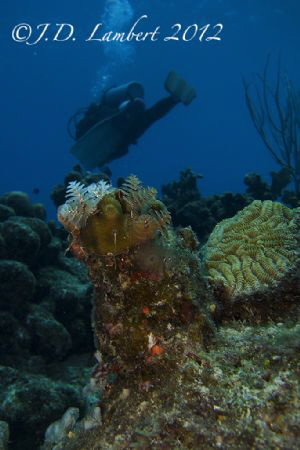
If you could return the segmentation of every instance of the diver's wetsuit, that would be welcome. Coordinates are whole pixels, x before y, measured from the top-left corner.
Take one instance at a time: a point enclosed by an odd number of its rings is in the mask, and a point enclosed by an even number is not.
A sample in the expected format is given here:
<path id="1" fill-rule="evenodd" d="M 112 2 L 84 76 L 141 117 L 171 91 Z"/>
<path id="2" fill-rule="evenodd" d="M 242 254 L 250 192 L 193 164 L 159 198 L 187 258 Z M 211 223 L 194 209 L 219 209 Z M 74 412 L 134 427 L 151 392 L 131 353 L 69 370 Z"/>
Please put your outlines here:
<path id="1" fill-rule="evenodd" d="M 105 162 L 105 164 L 128 153 L 129 149 L 129 145 L 138 143 L 136 142 L 152 124 L 163 117 L 180 102 L 171 95 L 158 101 L 150 108 L 133 112 L 128 109 L 121 111 L 117 108 L 101 102 L 98 106 L 95 102 L 90 105 L 84 116 L 79 122 L 76 127 L 76 140 L 78 140 L 94 126 L 99 122 L 106 119 L 111 120 L 112 126 L 122 137 L 122 142 L 116 148 L 112 150 L 110 157 Z"/>
<path id="2" fill-rule="evenodd" d="M 153 123 L 163 117 L 180 102 L 172 96 L 167 97 L 162 99 L 157 102 L 151 107 L 147 109 L 141 114 L 137 117 L 132 117 L 133 123 L 128 131 L 129 139 L 129 143 L 135 143 L 136 139 L 140 137 Z"/>
<path id="3" fill-rule="evenodd" d="M 152 124 L 163 117 L 180 102 L 172 96 L 168 96 L 158 101 L 151 107 L 137 114 L 129 114 L 125 111 L 116 119 L 115 126 L 123 136 L 123 142 L 112 154 L 111 160 L 121 157 L 128 153 L 129 149 L 129 145 L 138 143 L 136 142 Z"/>
<path id="4" fill-rule="evenodd" d="M 110 105 L 104 104 L 91 103 L 85 113 L 84 117 L 80 120 L 76 126 L 75 139 L 78 140 L 88 131 L 95 125 L 100 121 L 116 113 L 118 110 Z"/>

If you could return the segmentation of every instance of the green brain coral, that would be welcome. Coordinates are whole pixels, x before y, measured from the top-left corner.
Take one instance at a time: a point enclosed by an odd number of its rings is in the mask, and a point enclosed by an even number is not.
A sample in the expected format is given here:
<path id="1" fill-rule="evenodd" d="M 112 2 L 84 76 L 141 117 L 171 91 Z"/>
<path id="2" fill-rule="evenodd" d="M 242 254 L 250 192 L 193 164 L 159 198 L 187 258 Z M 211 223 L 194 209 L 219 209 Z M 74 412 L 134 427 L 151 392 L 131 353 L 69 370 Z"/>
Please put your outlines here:
<path id="1" fill-rule="evenodd" d="M 298 210 L 292 210 L 279 203 L 269 201 L 261 201 L 255 200 L 232 218 L 221 221 L 212 232 L 205 247 L 204 263 L 210 282 L 214 285 L 221 285 L 230 299 L 259 292 L 264 291 L 279 284 L 289 272 L 295 268 L 298 259 L 299 237 L 299 228 L 297 224 L 297 218 Z"/>

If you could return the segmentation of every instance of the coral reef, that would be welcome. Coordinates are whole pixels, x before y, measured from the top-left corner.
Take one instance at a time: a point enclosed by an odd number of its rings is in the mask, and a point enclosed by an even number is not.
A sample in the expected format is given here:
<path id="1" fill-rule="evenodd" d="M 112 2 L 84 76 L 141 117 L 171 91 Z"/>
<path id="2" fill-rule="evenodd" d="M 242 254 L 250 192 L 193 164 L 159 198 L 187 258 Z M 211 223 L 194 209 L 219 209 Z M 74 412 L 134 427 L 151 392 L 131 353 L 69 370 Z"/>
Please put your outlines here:
<path id="1" fill-rule="evenodd" d="M 13 216 L 17 215 L 25 217 L 35 217 L 44 220 L 46 219 L 46 213 L 45 209 L 41 203 L 32 204 L 27 194 L 23 192 L 17 191 L 13 191 L 5 194 L 0 197 L 1 209 L 0 207 L 2 217 L 1 220 L 6 220 L 9 216 Z"/>
<path id="2" fill-rule="evenodd" d="M 299 206 L 299 202 L 294 191 L 284 189 L 289 186 L 291 179 L 291 173 L 285 166 L 278 171 L 272 171 L 270 175 L 271 179 L 270 183 L 262 179 L 260 175 L 254 172 L 246 174 L 244 178 L 246 189 L 244 193 L 235 193 L 227 192 L 222 195 L 214 195 L 206 198 L 202 195 L 198 187 L 198 180 L 202 179 L 203 175 L 194 173 L 191 169 L 185 169 L 180 174 L 180 179 L 169 183 L 162 186 L 162 201 L 170 211 L 174 225 L 184 227 L 192 226 L 200 241 L 204 243 L 215 225 L 223 219 L 231 217 L 254 200 L 278 200 L 293 208 Z M 77 164 L 66 176 L 63 184 L 57 185 L 51 195 L 52 199 L 57 207 L 66 202 L 67 196 L 67 187 L 70 182 L 77 182 L 86 187 L 92 183 L 96 183 L 102 180 L 108 182 L 111 173 L 107 167 L 104 172 L 96 174 L 85 171 Z M 120 188 L 125 179 L 120 177 L 117 184 Z"/>
<path id="3" fill-rule="evenodd" d="M 269 184 L 263 180 L 262 179 L 260 175 L 253 172 L 246 174 L 244 178 L 244 184 L 247 186 L 246 191 L 252 197 L 257 200 L 270 200 L 274 199 L 272 191 L 271 186 L 267 185 Z"/>
<path id="4" fill-rule="evenodd" d="M 170 216 L 164 205 L 157 200 L 153 189 L 143 187 L 136 177 L 130 176 L 121 187 L 105 194 L 98 201 L 96 208 L 79 207 L 79 214 L 88 209 L 89 215 L 81 221 L 69 210 L 69 200 L 59 209 L 58 217 L 72 234 L 71 250 L 86 262 L 95 290 L 93 329 L 95 334 L 97 350 L 101 352 L 98 366 L 95 370 L 92 380 L 94 387 L 103 390 L 104 413 L 103 422 L 109 421 L 120 396 L 135 393 L 135 401 L 149 400 L 158 395 L 164 385 L 170 382 L 170 375 L 178 382 L 182 368 L 193 352 L 202 349 L 208 336 L 213 330 L 206 310 L 210 298 L 200 274 L 200 266 L 196 251 L 196 240 L 191 229 L 178 234 L 169 226 Z M 131 402 L 132 409 L 137 406 Z"/>
<path id="5" fill-rule="evenodd" d="M 284 189 L 290 184 L 290 173 L 285 167 L 277 171 L 270 172 L 271 182 L 269 183 L 262 179 L 260 175 L 256 173 L 250 173 L 244 176 L 244 181 L 246 188 L 245 193 L 235 193 L 227 192 L 222 195 L 215 195 L 208 197 L 204 197 L 201 193 L 198 187 L 198 180 L 202 179 L 203 175 L 194 173 L 191 169 L 185 169 L 180 174 L 180 179 L 166 184 L 162 186 L 162 201 L 170 212 L 174 226 L 186 227 L 191 226 L 193 230 L 197 235 L 199 240 L 204 243 L 215 225 L 222 220 L 233 216 L 241 209 L 249 204 L 254 200 L 279 200 L 284 202 L 288 206 L 294 208 L 298 206 L 298 200 L 294 192 Z M 67 199 L 67 191 L 68 183 L 73 182 L 77 182 L 86 187 L 90 184 L 99 182 L 101 180 L 108 182 L 111 172 L 98 174 L 86 172 L 78 165 L 65 177 L 64 183 L 55 187 L 51 195 L 56 206 L 61 206 Z M 117 183 L 119 188 L 124 182 L 124 178 L 120 177 Z"/>
<path id="6" fill-rule="evenodd" d="M 213 230 L 203 250 L 204 258 L 204 266 L 211 284 L 221 297 L 230 303 L 250 301 L 251 298 L 263 299 L 262 308 L 267 303 L 269 298 L 274 296 L 273 291 L 274 287 L 279 293 L 281 286 L 284 292 L 287 284 L 290 293 L 291 286 L 295 287 L 292 278 L 297 282 L 297 269 L 299 265 L 299 209 L 291 210 L 283 205 L 269 200 L 263 201 L 255 200 L 232 218 L 221 221 Z M 299 286 L 294 294 L 299 296 Z M 280 298 L 281 303 L 284 298 Z M 288 307 L 285 303 L 284 308 Z"/>
<path id="7" fill-rule="evenodd" d="M 290 172 L 288 168 L 284 167 L 278 171 L 273 171 L 270 173 L 271 179 L 271 185 L 262 179 L 260 175 L 255 173 L 251 173 L 247 174 L 244 178 L 244 182 L 247 187 L 245 192 L 254 199 L 261 200 L 279 200 L 283 201 L 286 205 L 291 207 L 295 207 L 299 206 L 297 199 L 296 193 L 285 189 L 289 185 L 291 180 L 291 176 Z"/>
<path id="8" fill-rule="evenodd" d="M 232 216 L 254 199 L 249 195 L 226 193 L 221 196 L 203 197 L 198 187 L 197 182 L 203 176 L 193 173 L 189 168 L 180 173 L 180 179 L 162 186 L 162 200 L 167 207 L 171 214 L 174 225 L 184 227 L 191 226 L 201 242 L 204 242 L 214 227 L 219 221 Z"/>
<path id="9" fill-rule="evenodd" d="M 69 192 L 70 196 L 64 205 L 58 209 L 58 218 L 77 239 L 73 239 L 71 247 L 83 247 L 88 251 L 98 255 L 117 254 L 154 238 L 156 233 L 164 228 L 170 222 L 170 215 L 161 202 L 155 198 L 156 190 L 142 188 L 138 179 L 131 175 L 126 181 L 122 189 L 118 191 L 112 191 L 108 184 L 102 181 L 91 185 L 86 188 L 82 185 L 70 183 Z"/>
<path id="10" fill-rule="evenodd" d="M 137 177 L 129 176 L 121 189 L 106 189 L 101 196 L 97 196 L 97 206 L 89 208 L 89 198 L 83 208 L 78 204 L 75 215 L 70 211 L 69 200 L 59 208 L 58 215 L 59 219 L 73 235 L 70 247 L 74 253 L 86 262 L 99 298 L 95 306 L 95 333 L 101 343 L 101 351 L 106 352 L 112 356 L 117 354 L 132 362 L 134 356 L 143 362 L 160 348 L 165 354 L 168 341 L 165 328 L 169 322 L 168 336 L 173 328 L 171 318 L 175 313 L 174 309 L 181 308 L 186 309 L 186 314 L 196 314 L 197 287 L 195 281 L 199 282 L 199 264 L 196 256 L 189 248 L 184 248 L 185 237 L 182 233 L 179 238 L 169 226 L 170 216 L 163 204 L 157 199 L 155 190 L 143 187 Z M 88 210 L 88 215 L 82 220 L 78 220 L 77 214 L 81 217 Z M 188 284 L 185 278 L 189 273 L 191 278 Z M 165 341 L 164 347 L 157 344 Z M 128 318 L 124 320 L 124 310 Z M 183 322 L 185 312 L 181 312 Z M 123 345 L 125 335 L 127 344 Z M 190 287 L 186 292 L 185 284 Z M 194 269 L 195 277 L 191 275 Z"/>
<path id="11" fill-rule="evenodd" d="M 256 226 L 253 236 L 247 226 L 234 228 L 237 217 L 245 219 L 253 208 L 253 203 L 233 218 L 218 225 L 220 231 L 231 223 L 230 239 L 219 245 L 228 248 L 231 237 L 240 236 L 235 252 L 259 262 L 263 254 L 272 260 L 273 272 L 265 270 L 268 280 L 261 279 L 261 285 L 241 286 L 240 294 L 222 278 L 208 286 L 203 268 L 206 261 L 202 259 L 213 239 L 214 231 L 204 252 L 190 224 L 197 227 L 198 238 L 202 241 L 219 221 L 232 216 L 253 201 L 253 195 L 262 196 L 261 200 L 274 199 L 276 189 L 282 193 L 284 177 L 270 186 L 255 175 L 248 176 L 247 194 L 232 194 L 203 198 L 197 187 L 198 176 L 188 170 L 182 173 L 181 180 L 164 187 L 164 197 L 178 229 L 172 227 L 168 210 L 157 198 L 153 189 L 143 187 L 136 177 L 129 177 L 115 190 L 100 176 L 83 173 L 78 166 L 66 179 L 60 190 L 59 216 L 71 236 L 51 222 L 46 223 L 42 207 L 34 208 L 23 193 L 4 194 L 0 203 L 0 445 L 17 450 L 38 449 L 45 434 L 44 450 L 141 448 L 216 449 L 249 448 L 296 449 L 300 447 L 299 404 L 300 295 L 298 258 L 299 244 L 299 212 L 269 201 L 256 202 L 250 222 Z M 97 363 L 90 357 L 93 341 L 90 325 L 91 297 L 93 301 L 92 323 Z M 219 250 L 218 238 L 209 256 Z M 279 254 L 285 263 L 278 262 Z"/>
<path id="12" fill-rule="evenodd" d="M 297 448 L 300 434 L 296 413 L 299 403 L 299 363 L 296 354 L 299 350 L 299 306 L 289 317 L 289 323 L 256 325 L 245 314 L 240 322 L 222 312 L 221 328 L 215 333 L 208 314 L 217 317 L 218 303 L 203 279 L 197 251 L 199 244 L 190 227 L 176 231 L 166 222 L 143 240 L 122 238 L 126 245 L 119 245 L 114 232 L 116 228 L 115 217 L 127 216 L 133 222 L 146 211 L 153 215 L 153 208 L 148 206 L 155 198 L 146 194 L 139 182 L 134 189 L 129 179 L 124 187 L 105 194 L 78 229 L 69 219 L 64 206 L 58 216 L 72 233 L 71 247 L 76 255 L 86 263 L 95 288 L 93 328 L 95 332 L 98 364 L 94 369 L 90 389 L 101 389 L 102 422 L 88 430 L 75 424 L 70 434 L 64 437 L 58 447 L 66 449 L 119 448 Z M 279 293 L 278 285 L 298 264 L 298 224 L 295 211 L 270 201 L 256 201 L 239 213 L 237 218 L 221 222 L 218 231 L 207 244 L 206 253 L 212 260 L 219 245 L 234 249 L 240 257 L 263 259 L 274 269 L 268 273 L 271 280 L 261 279 L 259 284 L 240 285 L 240 292 L 235 293 L 235 284 L 226 288 L 234 300 L 240 296 L 244 299 L 261 290 Z M 115 201 L 120 202 L 114 214 L 106 216 L 103 205 L 112 204 L 115 209 Z M 98 242 L 109 238 L 114 242 L 113 251 Z M 96 231 L 89 224 L 96 216 L 102 223 Z M 100 226 L 108 227 L 109 222 L 112 228 L 110 233 L 103 234 Z M 273 318 L 286 320 L 278 309 Z M 86 238 L 86 230 L 94 235 L 91 243 Z M 231 242 L 232 236 L 239 242 L 235 247 Z M 285 264 L 276 260 L 279 254 Z M 159 206 L 160 216 L 165 210 Z M 228 282 L 226 277 L 218 281 Z"/>
<path id="13" fill-rule="evenodd" d="M 255 80 L 253 89 L 252 83 L 244 82 L 245 101 L 249 112 L 250 117 L 256 130 L 276 163 L 289 175 L 289 181 L 293 182 L 295 195 L 299 203 L 300 197 L 300 170 L 299 165 L 300 149 L 299 145 L 300 129 L 299 117 L 300 111 L 299 90 L 293 84 L 287 75 L 283 71 L 279 60 L 275 81 L 270 75 L 269 66 L 269 56 L 262 74 L 258 74 Z"/>
<path id="14" fill-rule="evenodd" d="M 9 437 L 9 427 L 7 423 L 3 421 L 0 421 L 0 448 L 4 450 L 8 449 L 7 448 Z"/>
<path id="15" fill-rule="evenodd" d="M 85 355 L 93 350 L 93 340 L 90 328 L 91 299 L 92 287 L 88 280 L 85 267 L 78 261 L 64 255 L 64 250 L 67 246 L 54 224 L 47 224 L 43 218 L 45 215 L 43 207 L 31 204 L 27 195 L 20 192 L 11 192 L 0 197 L 0 376 L 1 380 L 0 395 L 0 426 L 0 447 L 5 448 L 9 425 L 10 435 L 9 448 L 23 450 L 37 448 L 41 442 L 46 427 L 58 417 L 70 406 L 83 406 L 81 391 L 91 372 L 86 368 L 94 362 Z M 39 212 L 38 218 L 36 212 L 38 208 Z"/>
<path id="16" fill-rule="evenodd" d="M 115 403 L 115 407 L 103 424 L 88 431 L 74 429 L 61 443 L 58 448 L 67 450 L 116 449 L 122 448 L 159 449 L 171 448 L 182 449 L 262 449 L 298 450 L 300 441 L 299 412 L 300 385 L 299 378 L 300 324 L 269 323 L 264 325 L 250 325 L 234 321 L 220 328 L 208 344 L 206 350 L 187 355 L 184 364 L 167 379 L 157 380 L 159 387 L 158 392 L 149 385 L 141 400 L 141 393 L 137 390 L 123 390 Z"/>
<path id="17" fill-rule="evenodd" d="M 232 193 L 228 192 L 221 195 L 215 195 L 208 197 L 203 197 L 198 187 L 197 181 L 203 177 L 194 173 L 189 168 L 181 172 L 179 181 L 174 181 L 162 186 L 162 200 L 169 210 L 171 214 L 174 225 L 184 227 L 191 226 L 201 242 L 204 243 L 215 226 L 222 220 L 231 217 L 254 200 L 279 200 L 283 202 L 288 206 L 294 208 L 300 205 L 295 192 L 284 189 L 290 184 L 290 173 L 288 169 L 283 168 L 276 172 L 271 172 L 271 184 L 264 181 L 258 173 L 249 173 L 245 175 L 244 180 L 246 187 L 245 193 Z"/>
<path id="18" fill-rule="evenodd" d="M 46 431 L 45 436 L 45 441 L 46 445 L 52 445 L 55 449 L 55 445 L 59 443 L 75 425 L 79 417 L 79 408 L 69 408 L 64 414 L 60 420 L 56 421 L 49 426 Z"/>

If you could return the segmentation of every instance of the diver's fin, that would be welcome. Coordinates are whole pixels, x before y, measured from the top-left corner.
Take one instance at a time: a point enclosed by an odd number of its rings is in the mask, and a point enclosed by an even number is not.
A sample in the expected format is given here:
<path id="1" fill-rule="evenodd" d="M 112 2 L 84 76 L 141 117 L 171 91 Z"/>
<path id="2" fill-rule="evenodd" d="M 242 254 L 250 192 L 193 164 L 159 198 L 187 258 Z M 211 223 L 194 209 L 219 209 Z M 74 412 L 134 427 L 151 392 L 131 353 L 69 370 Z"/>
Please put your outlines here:
<path id="1" fill-rule="evenodd" d="M 123 113 L 118 113 L 96 124 L 73 145 L 70 151 L 81 163 L 86 169 L 90 169 L 104 165 L 114 159 L 114 155 L 123 143 L 123 136 L 118 130 L 115 125 L 115 121 L 119 120 L 119 116 Z"/>
<path id="2" fill-rule="evenodd" d="M 179 101 L 185 105 L 189 105 L 196 96 L 196 90 L 193 88 L 183 79 L 174 71 L 170 71 L 166 79 L 165 84 L 165 89 Z"/>

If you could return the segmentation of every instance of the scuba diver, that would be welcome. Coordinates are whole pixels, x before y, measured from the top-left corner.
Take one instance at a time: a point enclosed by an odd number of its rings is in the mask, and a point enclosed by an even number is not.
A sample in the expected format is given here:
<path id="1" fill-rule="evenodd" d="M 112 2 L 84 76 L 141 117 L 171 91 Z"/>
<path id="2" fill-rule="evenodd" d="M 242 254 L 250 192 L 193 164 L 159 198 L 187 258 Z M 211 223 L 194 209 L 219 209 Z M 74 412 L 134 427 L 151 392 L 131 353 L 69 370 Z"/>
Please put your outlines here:
<path id="1" fill-rule="evenodd" d="M 70 120 L 70 125 L 73 121 L 75 127 L 75 142 L 70 151 L 81 163 L 87 169 L 101 167 L 115 159 L 119 158 L 127 153 L 131 144 L 136 144 L 139 137 L 156 121 L 163 117 L 179 103 L 189 105 L 196 96 L 195 90 L 191 87 L 172 70 L 168 75 L 164 85 L 169 95 L 155 103 L 152 107 L 146 108 L 144 101 L 144 87 L 139 83 L 133 82 L 106 90 L 103 94 L 100 103 L 93 103 L 85 110 L 82 118 L 78 121 L 78 112 Z"/>

